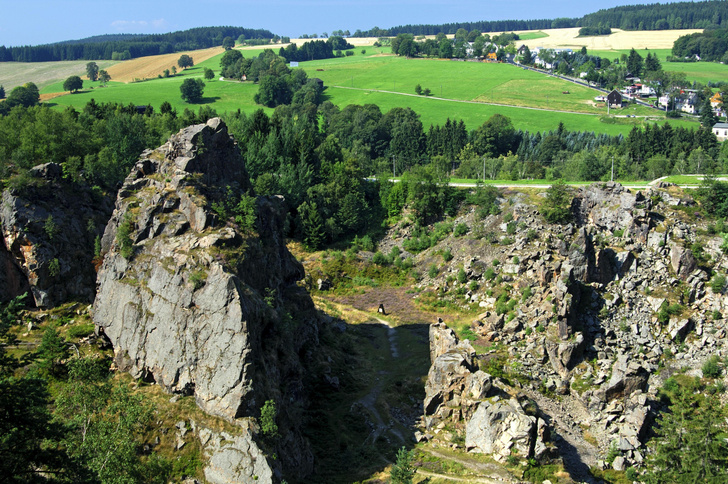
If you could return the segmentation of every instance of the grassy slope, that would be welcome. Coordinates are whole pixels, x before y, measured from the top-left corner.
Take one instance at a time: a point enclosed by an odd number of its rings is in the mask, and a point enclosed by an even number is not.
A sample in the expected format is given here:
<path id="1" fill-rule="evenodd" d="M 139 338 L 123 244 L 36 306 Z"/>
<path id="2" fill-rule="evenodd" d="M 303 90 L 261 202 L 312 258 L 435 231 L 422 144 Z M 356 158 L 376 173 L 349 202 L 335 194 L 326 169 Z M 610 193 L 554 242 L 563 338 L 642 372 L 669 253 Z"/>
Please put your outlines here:
<path id="1" fill-rule="evenodd" d="M 424 126 L 444 123 L 446 118 L 462 119 L 471 130 L 498 112 L 511 118 L 516 128 L 533 131 L 553 130 L 561 121 L 569 130 L 584 130 L 614 134 L 627 134 L 634 123 L 642 123 L 641 119 L 603 121 L 597 114 L 604 114 L 604 107 L 595 107 L 591 101 L 597 91 L 508 65 L 449 61 L 433 59 L 407 59 L 384 54 L 389 48 L 356 47 L 355 56 L 300 63 L 310 77 L 320 77 L 328 87 L 325 98 L 340 106 L 371 103 L 379 105 L 384 113 L 394 107 L 410 107 L 420 114 Z M 252 101 L 258 86 L 251 83 L 219 81 L 218 76 L 212 81 L 207 81 L 203 103 L 189 105 L 179 98 L 179 88 L 185 76 L 201 77 L 205 66 L 219 73 L 219 56 L 215 56 L 171 78 L 150 80 L 138 83 L 126 84 L 112 82 L 105 88 L 92 87 L 86 80 L 84 92 L 52 99 L 52 105 L 81 107 L 93 97 L 99 103 L 112 101 L 157 107 L 166 100 L 179 110 L 190 108 L 195 110 L 207 103 L 220 113 L 240 109 L 248 113 L 261 108 Z M 551 112 L 483 104 L 491 103 L 581 112 L 586 114 Z M 618 114 L 654 115 L 649 108 L 630 107 Z M 432 90 L 433 97 L 413 96 L 416 83 Z M 42 93 L 62 92 L 62 81 L 43 88 Z M 243 50 L 246 57 L 257 55 L 263 49 Z M 461 103 L 474 100 L 480 103 Z"/>

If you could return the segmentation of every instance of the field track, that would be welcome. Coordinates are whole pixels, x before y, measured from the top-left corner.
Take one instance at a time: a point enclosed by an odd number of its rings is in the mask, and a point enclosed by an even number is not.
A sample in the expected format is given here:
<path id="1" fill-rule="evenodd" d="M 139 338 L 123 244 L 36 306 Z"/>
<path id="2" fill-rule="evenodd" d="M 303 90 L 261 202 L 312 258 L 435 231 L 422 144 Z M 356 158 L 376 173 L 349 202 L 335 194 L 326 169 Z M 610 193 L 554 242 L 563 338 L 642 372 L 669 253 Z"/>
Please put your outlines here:
<path id="1" fill-rule="evenodd" d="M 223 47 L 212 47 L 214 48 L 153 56 L 142 57 L 121 62 L 110 67 L 106 70 L 114 81 L 127 83 L 139 79 L 155 78 L 162 73 L 166 68 L 171 70 L 172 66 L 177 66 L 177 61 L 181 55 L 186 54 L 192 56 L 195 65 L 223 52 Z"/>

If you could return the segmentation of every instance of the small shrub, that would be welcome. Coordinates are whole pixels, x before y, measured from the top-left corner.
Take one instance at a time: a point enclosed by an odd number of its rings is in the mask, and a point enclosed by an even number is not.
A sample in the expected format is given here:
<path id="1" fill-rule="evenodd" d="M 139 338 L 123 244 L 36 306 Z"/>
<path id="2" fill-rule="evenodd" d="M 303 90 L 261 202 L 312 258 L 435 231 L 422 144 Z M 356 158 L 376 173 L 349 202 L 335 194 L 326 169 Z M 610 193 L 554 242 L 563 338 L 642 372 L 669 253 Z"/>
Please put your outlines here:
<path id="1" fill-rule="evenodd" d="M 454 256 L 449 248 L 448 248 L 443 251 L 442 256 L 445 262 L 448 262 L 452 260 Z"/>
<path id="2" fill-rule="evenodd" d="M 722 293 L 726 283 L 726 279 L 725 275 L 719 274 L 715 274 L 710 283 L 710 286 L 713 292 L 717 294 Z"/>
<path id="3" fill-rule="evenodd" d="M 428 270 L 428 276 L 433 279 L 438 275 L 439 271 L 436 265 L 434 264 L 430 266 Z"/>
<path id="4" fill-rule="evenodd" d="M 469 285 L 469 289 L 474 292 L 478 290 L 479 286 L 477 282 L 475 281 L 471 281 Z"/>
<path id="5" fill-rule="evenodd" d="M 503 221 L 506 223 L 508 223 L 512 221 L 513 220 L 513 216 L 512 212 L 508 212 L 503 215 Z"/>
<path id="6" fill-rule="evenodd" d="M 278 427 L 275 421 L 277 413 L 275 401 L 271 400 L 267 400 L 261 409 L 261 418 L 260 420 L 262 433 L 267 437 L 276 437 L 278 433 Z"/>
<path id="7" fill-rule="evenodd" d="M 49 271 L 49 275 L 52 277 L 56 277 L 61 274 L 60 273 L 60 264 L 58 259 L 54 257 L 49 263 L 48 269 Z"/>
<path id="8" fill-rule="evenodd" d="M 192 284 L 193 284 L 194 290 L 198 290 L 204 286 L 206 282 L 207 274 L 204 270 L 197 270 L 192 272 L 189 279 Z"/>
<path id="9" fill-rule="evenodd" d="M 133 242 L 131 238 L 132 230 L 133 232 L 134 223 L 130 215 L 127 213 L 117 229 L 116 240 L 119 245 L 119 249 L 120 255 L 126 259 L 128 259 L 134 254 Z"/>
<path id="10" fill-rule="evenodd" d="M 498 266 L 500 263 L 501 262 L 497 259 L 492 259 L 494 260 L 490 263 L 494 266 Z"/>
<path id="11" fill-rule="evenodd" d="M 60 228 L 53 218 L 52 215 L 48 215 L 44 223 L 44 230 L 49 239 L 49 240 L 53 240 L 58 233 L 60 232 Z"/>
<path id="12" fill-rule="evenodd" d="M 707 378 L 717 378 L 721 376 L 723 371 L 720 363 L 720 359 L 717 355 L 713 355 L 703 364 L 702 368 L 703 376 Z"/>
<path id="13" fill-rule="evenodd" d="M 384 266 L 389 264 L 390 261 L 387 258 L 381 251 L 377 251 L 374 255 L 372 259 L 372 262 L 378 265 Z"/>
<path id="14" fill-rule="evenodd" d="M 506 233 L 509 235 L 513 235 L 516 233 L 516 229 L 517 227 L 515 222 L 512 221 L 508 223 L 506 229 Z"/>
<path id="15" fill-rule="evenodd" d="M 485 279 L 489 281 L 492 281 L 495 277 L 495 272 L 493 268 L 492 267 L 488 267 L 490 268 L 487 268 L 484 274 Z"/>
<path id="16" fill-rule="evenodd" d="M 454 236 L 456 237 L 460 237 L 468 233 L 469 230 L 467 225 L 463 223 L 461 223 L 456 226 L 455 227 L 454 232 Z"/>
<path id="17" fill-rule="evenodd" d="M 518 256 L 514 256 L 512 260 L 513 264 L 519 264 L 520 260 Z"/>
<path id="18" fill-rule="evenodd" d="M 467 277 L 466 273 L 463 268 L 460 268 L 458 271 L 457 275 L 457 279 L 459 283 L 464 284 L 466 281 L 467 283 Z"/>

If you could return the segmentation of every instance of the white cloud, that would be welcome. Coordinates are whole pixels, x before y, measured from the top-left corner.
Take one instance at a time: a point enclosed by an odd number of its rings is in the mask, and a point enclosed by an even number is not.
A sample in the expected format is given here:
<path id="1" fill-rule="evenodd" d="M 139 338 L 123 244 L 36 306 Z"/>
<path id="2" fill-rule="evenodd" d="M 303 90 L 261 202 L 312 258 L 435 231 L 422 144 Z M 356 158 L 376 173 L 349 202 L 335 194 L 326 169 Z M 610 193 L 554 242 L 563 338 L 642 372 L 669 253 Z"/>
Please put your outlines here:
<path id="1" fill-rule="evenodd" d="M 116 20 L 111 23 L 111 25 L 117 32 L 149 31 L 150 29 L 155 30 L 161 30 L 167 27 L 168 23 L 164 18 L 149 21 L 145 20 Z"/>

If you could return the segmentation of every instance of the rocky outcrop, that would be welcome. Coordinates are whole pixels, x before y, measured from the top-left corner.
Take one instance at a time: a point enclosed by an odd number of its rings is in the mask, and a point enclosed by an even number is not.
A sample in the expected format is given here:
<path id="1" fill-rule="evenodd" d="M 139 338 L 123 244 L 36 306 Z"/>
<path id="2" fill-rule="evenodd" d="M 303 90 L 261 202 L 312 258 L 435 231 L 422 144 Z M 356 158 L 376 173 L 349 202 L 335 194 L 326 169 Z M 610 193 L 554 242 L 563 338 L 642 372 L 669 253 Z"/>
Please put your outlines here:
<path id="1" fill-rule="evenodd" d="M 0 300 L 6 300 L 29 291 L 35 306 L 48 308 L 71 299 L 91 302 L 94 298 L 96 273 L 92 262 L 95 256 L 95 239 L 100 235 L 113 207 L 110 199 L 97 190 L 62 179 L 60 165 L 50 163 L 30 169 L 30 181 L 22 188 L 8 188 L 3 191 L 0 218 L 3 239 L 0 245 Z"/>
<path id="2" fill-rule="evenodd" d="M 243 468 L 248 461 L 274 468 L 280 463 L 302 476 L 312 471 L 312 455 L 298 428 L 306 398 L 301 382 L 305 371 L 298 355 L 307 353 L 302 349 L 317 342 L 317 328 L 310 298 L 293 284 L 304 277 L 303 268 L 287 250 L 283 240 L 284 200 L 277 198 L 258 198 L 255 203 L 255 227 L 244 227 L 220 217 L 220 208 L 231 197 L 242 197 L 250 187 L 243 161 L 223 122 L 216 119 L 182 130 L 159 149 L 145 152 L 125 181 L 103 238 L 104 260 L 98 276 L 98 293 L 94 305 L 94 322 L 113 344 L 116 366 L 136 377 L 155 382 L 170 392 L 194 395 L 198 405 L 207 412 L 235 423 L 258 417 L 265 400 L 278 402 L 281 434 L 278 445 L 278 462 L 267 462 L 255 448 L 256 435 L 243 435 L 237 445 L 225 447 L 212 458 L 209 479 L 218 482 L 234 482 L 239 475 L 231 471 L 229 479 L 220 477 L 220 469 L 236 459 Z M 259 480 L 268 473 L 256 470 Z"/>
<path id="3" fill-rule="evenodd" d="M 456 440 L 452 433 L 443 430 L 448 424 L 464 435 L 466 449 L 471 452 L 491 454 L 497 461 L 504 461 L 513 451 L 524 457 L 532 457 L 547 450 L 543 440 L 544 432 L 537 433 L 539 419 L 527 414 L 517 399 L 509 397 L 503 390 L 503 384 L 496 382 L 489 374 L 478 369 L 475 358 L 475 352 L 468 340 L 459 341 L 455 333 L 442 322 L 430 326 L 430 350 L 432 362 L 425 388 L 426 394 L 424 405 L 424 433 L 418 433 L 420 439 Z"/>

